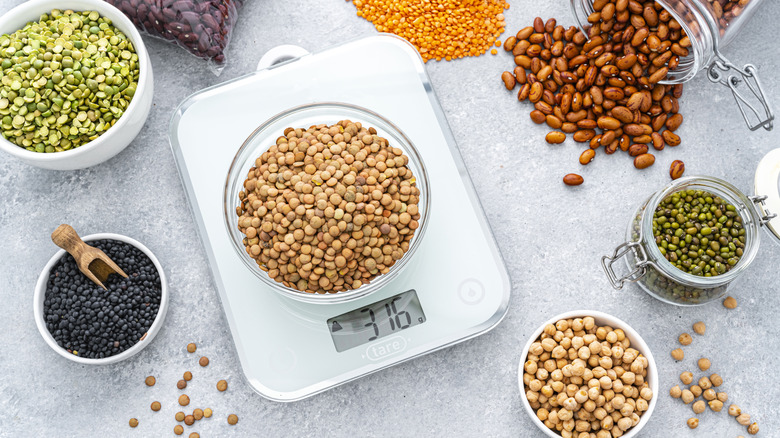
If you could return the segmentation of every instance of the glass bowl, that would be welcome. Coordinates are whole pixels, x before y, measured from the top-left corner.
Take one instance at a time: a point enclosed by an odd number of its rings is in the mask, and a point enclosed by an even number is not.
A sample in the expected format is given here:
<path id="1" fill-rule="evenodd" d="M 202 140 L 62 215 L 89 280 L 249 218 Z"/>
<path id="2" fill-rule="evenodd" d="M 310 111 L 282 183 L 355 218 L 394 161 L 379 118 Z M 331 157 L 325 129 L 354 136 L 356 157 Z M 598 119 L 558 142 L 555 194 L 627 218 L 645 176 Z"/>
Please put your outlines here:
<path id="1" fill-rule="evenodd" d="M 340 303 L 350 301 L 367 295 L 382 288 L 400 273 L 413 257 L 425 233 L 430 212 L 431 197 L 426 168 L 419 153 L 409 138 L 395 125 L 380 115 L 362 107 L 343 103 L 326 102 L 305 105 L 292 108 L 276 115 L 260 125 L 247 139 L 239 149 L 230 167 L 226 181 L 223 198 L 223 208 L 225 224 L 234 249 L 245 266 L 271 289 L 284 296 L 300 301 L 314 303 Z M 239 230 L 236 209 L 239 205 L 239 193 L 244 189 L 243 184 L 249 171 L 254 165 L 256 159 L 265 152 L 288 127 L 303 128 L 321 124 L 335 124 L 342 120 L 350 120 L 376 129 L 379 136 L 387 139 L 391 146 L 402 149 L 405 155 L 409 157 L 408 166 L 416 177 L 416 185 L 420 191 L 418 207 L 420 215 L 419 226 L 409 244 L 409 248 L 402 258 L 394 263 L 387 273 L 378 275 L 369 282 L 356 289 L 332 293 L 313 293 L 296 290 L 272 279 L 246 251 L 243 241 L 245 235 Z"/>

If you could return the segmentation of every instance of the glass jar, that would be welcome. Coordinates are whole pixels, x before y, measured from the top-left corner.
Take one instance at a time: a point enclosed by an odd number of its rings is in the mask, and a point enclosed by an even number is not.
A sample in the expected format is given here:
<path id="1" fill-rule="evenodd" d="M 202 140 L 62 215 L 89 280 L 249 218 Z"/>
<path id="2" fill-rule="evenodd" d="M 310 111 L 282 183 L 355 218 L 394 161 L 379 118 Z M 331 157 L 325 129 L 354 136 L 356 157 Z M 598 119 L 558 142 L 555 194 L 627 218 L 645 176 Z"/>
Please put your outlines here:
<path id="1" fill-rule="evenodd" d="M 700 70 L 707 69 L 709 81 L 722 84 L 730 89 L 749 128 L 755 130 L 762 127 L 767 130 L 772 130 L 774 115 L 762 88 L 755 66 L 748 64 L 740 68 L 728 61 L 722 54 L 720 49 L 730 43 L 758 9 L 764 0 L 656 0 L 681 26 L 691 43 L 688 55 L 681 58 L 678 67 L 669 72 L 662 84 L 678 84 L 691 80 Z M 587 18 L 594 13 L 594 0 L 570 0 L 574 16 L 587 36 L 590 26 Z"/>
<path id="2" fill-rule="evenodd" d="M 692 176 L 678 179 L 650 196 L 637 210 L 630 220 L 625 242 L 617 247 L 613 254 L 602 258 L 602 265 L 613 287 L 620 290 L 626 282 L 636 282 L 648 293 L 659 300 L 676 305 L 699 305 L 722 297 L 728 288 L 748 267 L 756 256 L 760 241 L 759 229 L 775 218 L 766 208 L 767 196 L 747 196 L 734 186 L 720 179 L 706 176 Z M 653 231 L 654 213 L 658 205 L 669 196 L 684 190 L 701 190 L 721 198 L 727 203 L 733 205 L 742 222 L 742 229 L 736 237 L 735 250 L 742 249 L 741 258 L 730 270 L 715 276 L 698 276 L 683 271 L 667 260 L 656 242 Z M 629 274 L 617 276 L 613 265 L 621 258 L 625 259 Z M 773 197 L 780 199 L 776 176 Z"/>

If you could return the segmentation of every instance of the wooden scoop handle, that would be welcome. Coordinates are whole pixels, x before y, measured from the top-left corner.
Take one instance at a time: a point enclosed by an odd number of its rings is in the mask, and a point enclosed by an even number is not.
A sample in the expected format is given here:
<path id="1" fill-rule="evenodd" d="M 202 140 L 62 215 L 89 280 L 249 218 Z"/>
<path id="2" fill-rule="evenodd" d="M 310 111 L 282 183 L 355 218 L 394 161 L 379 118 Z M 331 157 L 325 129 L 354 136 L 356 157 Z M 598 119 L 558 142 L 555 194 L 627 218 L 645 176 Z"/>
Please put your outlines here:
<path id="1" fill-rule="evenodd" d="M 72 255 L 78 264 L 80 265 L 81 257 L 88 246 L 79 236 L 75 230 L 69 224 L 62 224 L 51 234 L 52 241 L 59 247 L 65 250 Z"/>

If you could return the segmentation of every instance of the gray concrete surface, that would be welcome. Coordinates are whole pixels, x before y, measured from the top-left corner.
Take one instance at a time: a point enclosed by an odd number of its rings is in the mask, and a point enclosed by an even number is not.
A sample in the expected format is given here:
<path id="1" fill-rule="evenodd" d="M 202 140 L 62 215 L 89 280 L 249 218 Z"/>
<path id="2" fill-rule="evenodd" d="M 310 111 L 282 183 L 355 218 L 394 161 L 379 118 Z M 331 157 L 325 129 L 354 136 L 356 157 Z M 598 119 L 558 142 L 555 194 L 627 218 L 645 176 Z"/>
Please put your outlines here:
<path id="1" fill-rule="evenodd" d="M 216 417 L 188 429 L 204 436 L 451 436 L 542 437 L 521 407 L 516 370 L 522 347 L 533 329 L 556 313 L 579 308 L 599 309 L 626 320 L 645 337 L 657 359 L 661 381 L 658 407 L 642 435 L 648 437 L 734 437 L 748 434 L 726 412 L 702 414 L 699 429 L 690 432 L 684 423 L 692 411 L 666 394 L 682 370 L 693 370 L 696 357 L 707 356 L 724 379 L 729 398 L 758 421 L 762 437 L 780 436 L 780 421 L 774 410 L 780 395 L 776 357 L 780 342 L 776 315 L 780 309 L 780 246 L 765 238 L 755 262 L 733 290 L 740 307 L 730 312 L 717 303 L 697 308 L 681 308 L 658 302 L 634 286 L 614 292 L 600 269 L 599 259 L 620 243 L 630 214 L 642 199 L 668 182 L 668 167 L 673 159 L 685 160 L 688 175 L 705 174 L 721 177 L 750 193 L 756 164 L 767 151 L 780 146 L 780 129 L 751 133 L 745 128 L 730 95 L 700 75 L 688 84 L 680 105 L 686 119 L 679 131 L 684 144 L 661 152 L 654 167 L 637 172 L 626 155 L 600 156 L 585 169 L 576 162 L 581 148 L 570 140 L 560 146 L 548 146 L 543 139 L 547 129 L 529 122 L 529 104 L 520 104 L 504 89 L 498 76 L 514 64 L 505 54 L 430 64 L 426 66 L 493 228 L 513 281 L 510 309 L 505 321 L 489 334 L 293 404 L 276 404 L 256 395 L 244 380 L 168 145 L 167 130 L 172 111 L 189 93 L 250 72 L 262 53 L 279 44 L 298 44 L 314 52 L 376 30 L 356 15 L 354 6 L 346 1 L 247 0 L 228 52 L 229 64 L 220 78 L 214 77 L 200 61 L 161 41 L 147 39 L 157 83 L 154 105 L 145 128 L 131 146 L 113 160 L 88 170 L 58 173 L 28 167 L 4 155 L 0 158 L 0 295 L 3 309 L 0 325 L 0 437 L 167 436 L 173 432 L 176 394 L 174 383 L 187 368 L 205 375 L 190 385 L 191 408 L 212 406 Z M 70 223 L 82 233 L 118 232 L 141 240 L 157 254 L 169 277 L 172 293 L 166 325 L 151 346 L 130 361 L 107 367 L 82 367 L 56 356 L 39 336 L 32 317 L 32 293 L 39 272 L 55 249 L 48 236 L 59 223 Z M 775 36 L 780 15 L 780 3 L 766 1 L 762 11 L 725 52 L 737 63 L 753 62 L 759 69 L 771 100 L 780 111 L 780 57 Z M 531 23 L 534 16 L 557 17 L 562 24 L 574 24 L 566 0 L 534 2 L 513 0 L 507 14 L 508 35 Z M 687 359 L 675 364 L 669 355 L 678 335 L 700 319 L 708 324 L 708 333 L 686 349 Z M 183 349 L 192 340 L 213 362 L 203 371 Z M 583 174 L 587 183 L 576 189 L 563 187 L 560 176 L 571 171 Z M 207 382 L 226 377 L 231 385 L 228 392 L 216 394 Z M 224 417 L 231 411 L 241 417 L 238 426 L 228 427 Z M 157 376 L 158 385 L 148 389 L 142 382 L 150 374 Z M 1 0 L 0 11 L 7 11 L 21 0 Z M 164 404 L 161 412 L 153 413 L 148 406 L 156 399 Z M 142 424 L 132 431 L 126 423 L 135 416 Z"/>

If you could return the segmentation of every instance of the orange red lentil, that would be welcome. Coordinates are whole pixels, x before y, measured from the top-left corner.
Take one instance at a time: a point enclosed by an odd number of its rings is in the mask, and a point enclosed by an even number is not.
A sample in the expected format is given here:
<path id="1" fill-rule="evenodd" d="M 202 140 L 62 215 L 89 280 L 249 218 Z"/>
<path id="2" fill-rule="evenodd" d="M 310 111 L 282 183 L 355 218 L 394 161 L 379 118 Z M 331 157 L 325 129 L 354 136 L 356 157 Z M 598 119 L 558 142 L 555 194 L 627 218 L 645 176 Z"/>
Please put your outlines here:
<path id="1" fill-rule="evenodd" d="M 457 59 L 466 56 L 478 56 L 499 45 L 498 37 L 504 32 L 505 24 L 503 11 L 509 8 L 509 4 L 502 0 L 351 0 L 357 9 L 357 15 L 373 23 L 377 31 L 393 33 L 406 39 L 417 48 L 425 62 L 431 59 L 439 61 Z"/>

